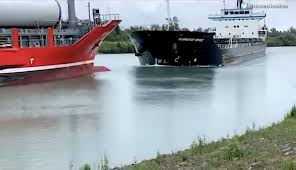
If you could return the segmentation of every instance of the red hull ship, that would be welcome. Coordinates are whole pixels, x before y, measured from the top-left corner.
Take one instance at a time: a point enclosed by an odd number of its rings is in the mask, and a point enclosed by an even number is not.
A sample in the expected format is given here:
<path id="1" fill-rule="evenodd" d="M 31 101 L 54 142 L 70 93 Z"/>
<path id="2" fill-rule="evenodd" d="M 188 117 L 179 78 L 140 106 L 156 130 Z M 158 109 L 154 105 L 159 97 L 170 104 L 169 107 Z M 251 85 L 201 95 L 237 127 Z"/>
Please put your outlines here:
<path id="1" fill-rule="evenodd" d="M 94 67 L 94 60 L 101 42 L 106 38 L 108 34 L 116 28 L 120 22 L 118 15 L 100 15 L 97 9 L 93 10 L 93 21 L 88 20 L 80 23 L 76 18 L 74 7 L 74 0 L 69 0 L 69 20 L 62 23 L 60 13 L 57 22 L 53 24 L 39 21 L 40 25 L 33 23 L 32 25 L 24 26 L 19 23 L 19 26 L 13 26 L 13 27 L 5 25 L 0 34 L 0 84 L 6 85 L 30 82 L 48 81 L 51 80 L 71 78 L 99 71 L 106 71 L 109 69 L 102 67 Z M 47 3 L 57 3 L 59 10 L 61 9 L 58 2 L 56 0 Z M 107 16 L 109 20 L 105 20 Z"/>

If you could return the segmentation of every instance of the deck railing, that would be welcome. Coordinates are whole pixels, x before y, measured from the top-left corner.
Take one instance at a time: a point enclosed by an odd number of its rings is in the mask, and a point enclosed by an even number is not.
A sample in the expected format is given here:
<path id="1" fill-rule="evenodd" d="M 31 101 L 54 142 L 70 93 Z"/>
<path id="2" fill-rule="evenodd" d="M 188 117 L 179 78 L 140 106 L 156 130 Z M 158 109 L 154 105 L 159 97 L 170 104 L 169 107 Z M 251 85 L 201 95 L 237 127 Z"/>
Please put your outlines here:
<path id="1" fill-rule="evenodd" d="M 95 25 L 103 25 L 112 20 L 120 20 L 119 14 L 101 14 L 103 15 L 98 15 L 95 21 L 81 21 L 75 23 L 78 25 L 74 28 L 68 28 L 66 24 L 70 25 L 68 21 L 62 22 L 54 28 L 54 42 L 55 46 L 68 46 L 73 44 L 79 39 L 89 32 L 93 29 Z M 47 41 L 48 37 L 48 28 L 28 28 L 26 29 L 19 29 L 19 40 L 18 42 L 21 48 L 34 47 L 45 47 L 49 45 Z M 13 48 L 12 35 L 12 29 L 0 28 L 0 48 Z M 3 39 L 6 37 L 10 37 L 10 39 Z"/>
<path id="2" fill-rule="evenodd" d="M 104 22 L 114 20 L 119 20 L 120 19 L 120 15 L 118 14 L 103 14 L 99 15 L 99 16 L 102 22 Z"/>
<path id="3" fill-rule="evenodd" d="M 226 44 L 217 44 L 217 47 L 221 49 L 228 49 L 242 47 L 249 47 L 253 46 L 264 45 L 264 42 L 253 42 L 249 43 L 242 43 Z"/>

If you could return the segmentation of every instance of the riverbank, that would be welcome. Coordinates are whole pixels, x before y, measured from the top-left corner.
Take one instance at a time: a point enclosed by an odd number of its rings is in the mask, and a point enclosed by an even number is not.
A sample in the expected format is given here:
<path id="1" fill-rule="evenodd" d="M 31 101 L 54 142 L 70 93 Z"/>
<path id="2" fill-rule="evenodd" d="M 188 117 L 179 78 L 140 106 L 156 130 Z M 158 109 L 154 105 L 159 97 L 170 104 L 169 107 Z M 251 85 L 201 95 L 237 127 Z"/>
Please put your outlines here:
<path id="1" fill-rule="evenodd" d="M 201 138 L 199 139 L 191 145 L 190 149 L 183 151 L 166 155 L 157 154 L 157 158 L 121 168 L 125 170 L 132 170 L 134 169 L 139 170 L 162 169 L 265 169 L 277 169 L 292 170 L 296 169 L 296 107 L 293 108 L 282 122 L 274 124 L 270 127 L 258 130 L 252 129 L 247 130 L 245 134 L 241 136 L 236 136 L 230 139 L 222 139 L 216 142 L 207 143 L 205 139 Z"/>

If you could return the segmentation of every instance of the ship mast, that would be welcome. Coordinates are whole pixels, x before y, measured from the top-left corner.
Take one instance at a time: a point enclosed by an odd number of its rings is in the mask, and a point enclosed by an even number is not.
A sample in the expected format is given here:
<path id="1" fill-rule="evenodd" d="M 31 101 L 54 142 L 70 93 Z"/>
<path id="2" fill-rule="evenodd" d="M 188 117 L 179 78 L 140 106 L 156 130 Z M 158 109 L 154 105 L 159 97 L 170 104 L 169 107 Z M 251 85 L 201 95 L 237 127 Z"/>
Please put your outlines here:
<path id="1" fill-rule="evenodd" d="M 171 14 L 170 13 L 170 0 L 166 0 L 167 10 L 167 20 L 170 20 L 171 19 L 171 15 L 170 17 Z"/>
<path id="2" fill-rule="evenodd" d="M 242 6 L 243 0 L 237 0 L 237 7 L 238 9 L 242 9 Z"/>

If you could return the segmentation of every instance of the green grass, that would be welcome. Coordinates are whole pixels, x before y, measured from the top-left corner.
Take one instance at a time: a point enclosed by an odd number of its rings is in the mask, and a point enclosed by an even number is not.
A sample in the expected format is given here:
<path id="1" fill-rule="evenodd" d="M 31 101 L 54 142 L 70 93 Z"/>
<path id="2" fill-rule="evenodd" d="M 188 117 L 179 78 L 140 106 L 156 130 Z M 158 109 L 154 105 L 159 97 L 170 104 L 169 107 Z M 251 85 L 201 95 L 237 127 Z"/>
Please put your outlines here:
<path id="1" fill-rule="evenodd" d="M 284 160 L 282 163 L 282 169 L 285 170 L 296 170 L 296 165 L 295 161 L 291 160 Z"/>
<path id="2" fill-rule="evenodd" d="M 218 141 L 207 143 L 205 138 L 199 138 L 193 142 L 189 149 L 175 153 L 165 155 L 158 152 L 155 159 L 145 161 L 127 166 L 117 169 L 130 170 L 165 170 L 210 169 L 271 169 L 296 170 L 296 107 L 294 106 L 281 123 L 273 123 L 272 126 L 263 129 L 255 130 L 255 125 L 253 125 L 253 129 L 248 129 L 244 135 L 240 136 L 236 136 L 230 139 L 226 138 L 221 139 Z M 105 170 L 109 169 L 109 162 L 106 156 L 105 157 L 101 164 L 101 169 Z M 87 164 L 83 170 L 89 170 Z"/>
<path id="3" fill-rule="evenodd" d="M 149 160 L 122 168 L 121 169 L 131 170 L 166 169 L 246 169 L 273 169 L 294 170 L 296 166 L 296 107 L 294 106 L 283 121 L 266 128 L 258 130 L 253 129 L 249 129 L 244 135 L 235 137 L 230 139 L 222 139 L 218 141 L 209 143 L 208 144 L 204 138 L 199 138 L 191 145 L 190 149 L 184 151 L 166 155 L 160 155 L 158 154 L 156 159 Z"/>

